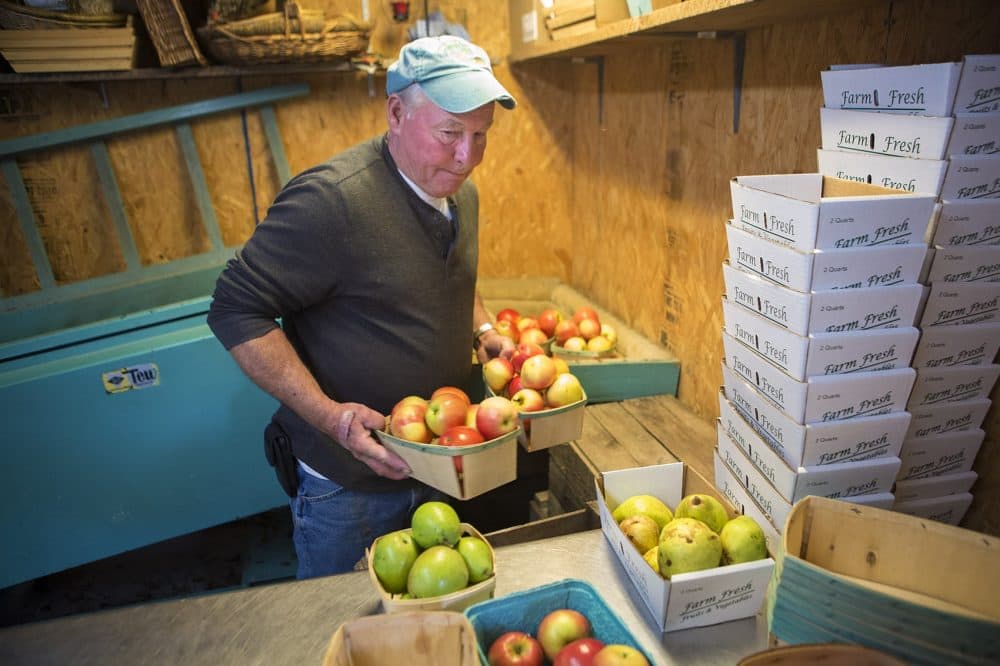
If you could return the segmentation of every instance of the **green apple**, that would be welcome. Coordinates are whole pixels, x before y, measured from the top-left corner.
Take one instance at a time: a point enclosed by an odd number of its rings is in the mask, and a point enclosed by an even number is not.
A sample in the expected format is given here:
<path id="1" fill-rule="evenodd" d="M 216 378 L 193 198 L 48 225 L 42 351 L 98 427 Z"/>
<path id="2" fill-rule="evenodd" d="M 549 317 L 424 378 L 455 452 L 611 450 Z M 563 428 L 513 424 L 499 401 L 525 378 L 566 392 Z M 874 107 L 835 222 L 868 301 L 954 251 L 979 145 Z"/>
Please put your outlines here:
<path id="1" fill-rule="evenodd" d="M 674 518 L 673 514 L 668 506 L 662 500 L 652 495 L 640 494 L 629 497 L 615 508 L 612 513 L 613 518 L 619 525 L 625 519 L 638 514 L 646 515 L 656 520 L 660 530 Z"/>
<path id="2" fill-rule="evenodd" d="M 683 518 L 676 518 L 665 526 L 660 535 L 658 558 L 660 575 L 669 580 L 674 575 L 718 567 L 722 556 L 722 548 L 719 535 L 699 519 Z"/>
<path id="3" fill-rule="evenodd" d="M 494 564 L 490 547 L 483 539 L 473 536 L 465 536 L 459 539 L 456 549 L 465 561 L 469 572 L 469 584 L 475 584 L 483 581 L 493 576 Z"/>
<path id="4" fill-rule="evenodd" d="M 376 540 L 373 553 L 372 566 L 377 578 L 387 592 L 394 594 L 405 592 L 408 574 L 420 551 L 408 530 L 399 530 L 382 536 Z"/>
<path id="5" fill-rule="evenodd" d="M 729 519 L 728 512 L 719 500 L 709 494 L 689 494 L 682 499 L 675 509 L 675 517 L 693 518 L 699 520 L 707 525 L 718 534 Z"/>
<path id="6" fill-rule="evenodd" d="M 429 598 L 448 594 L 465 588 L 469 581 L 469 571 L 463 557 L 456 549 L 442 545 L 435 545 L 422 552 L 416 559 L 410 569 L 407 580 L 407 591 L 416 598 Z"/>
<path id="7" fill-rule="evenodd" d="M 654 519 L 644 514 L 637 514 L 623 520 L 619 524 L 620 529 L 641 554 L 658 544 L 660 528 Z"/>
<path id="8" fill-rule="evenodd" d="M 425 549 L 435 545 L 444 545 L 452 547 L 458 543 L 462 530 L 459 518 L 455 509 L 445 502 L 437 501 L 429 501 L 420 505 L 413 514 L 411 521 L 412 534 L 415 541 L 420 548 Z"/>
<path id="9" fill-rule="evenodd" d="M 732 564 L 756 561 L 767 557 L 766 537 L 760 525 L 751 517 L 744 515 L 740 515 L 727 522 L 719 535 L 723 550 L 723 561 L 728 564 Z"/>

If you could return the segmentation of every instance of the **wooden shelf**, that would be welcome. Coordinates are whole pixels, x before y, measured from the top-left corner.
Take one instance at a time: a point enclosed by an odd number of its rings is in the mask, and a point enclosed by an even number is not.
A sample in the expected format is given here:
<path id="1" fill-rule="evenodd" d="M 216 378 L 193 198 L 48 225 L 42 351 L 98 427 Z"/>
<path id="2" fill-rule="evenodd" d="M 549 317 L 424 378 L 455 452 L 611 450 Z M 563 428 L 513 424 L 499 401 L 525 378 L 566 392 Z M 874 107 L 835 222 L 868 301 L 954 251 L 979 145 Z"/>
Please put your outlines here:
<path id="1" fill-rule="evenodd" d="M 348 63 L 341 62 L 326 64 L 278 64 L 241 67 L 229 66 L 218 66 L 171 68 L 147 68 L 116 71 L 69 72 L 36 74 L 0 73 L 0 85 L 50 83 L 135 81 L 159 79 L 192 79 L 302 74 L 343 73 L 357 72 L 367 74 L 367 70 L 356 67 Z M 384 68 L 379 68 L 376 73 L 384 73 Z"/>
<path id="2" fill-rule="evenodd" d="M 686 0 L 654 11 L 644 16 L 621 20 L 599 27 L 590 33 L 553 42 L 549 41 L 538 44 L 519 44 L 512 38 L 510 62 L 522 62 L 545 58 L 588 57 L 629 50 L 639 46 L 648 45 L 652 40 L 678 36 L 688 36 L 703 32 L 725 32 L 740 31 L 773 24 L 814 18 L 884 3 L 873 0 Z"/>

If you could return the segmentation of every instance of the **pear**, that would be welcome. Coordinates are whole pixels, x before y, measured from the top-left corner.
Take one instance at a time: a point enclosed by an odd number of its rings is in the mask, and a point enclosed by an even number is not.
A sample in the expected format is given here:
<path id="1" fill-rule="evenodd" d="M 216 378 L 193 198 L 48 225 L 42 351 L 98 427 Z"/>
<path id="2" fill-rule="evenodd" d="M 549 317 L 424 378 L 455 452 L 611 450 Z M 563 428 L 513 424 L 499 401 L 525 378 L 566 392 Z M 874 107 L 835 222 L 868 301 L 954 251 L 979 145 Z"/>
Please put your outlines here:
<path id="1" fill-rule="evenodd" d="M 767 557 L 766 537 L 760 525 L 752 518 L 741 514 L 726 523 L 720 534 L 720 540 L 723 550 L 723 561 L 727 564 L 732 564 L 756 561 Z"/>
<path id="2" fill-rule="evenodd" d="M 644 514 L 637 514 L 621 521 L 619 527 L 632 544 L 636 547 L 639 553 L 644 553 L 658 544 L 660 528 L 654 519 Z"/>
<path id="3" fill-rule="evenodd" d="M 727 511 L 720 501 L 711 495 L 703 494 L 691 494 L 684 497 L 676 508 L 675 517 L 693 518 L 701 521 L 716 533 L 720 533 L 729 518 Z"/>
<path id="4" fill-rule="evenodd" d="M 660 573 L 659 568 L 658 556 L 659 550 L 658 546 L 654 546 L 654 547 L 645 552 L 643 556 L 644 562 L 645 560 L 658 575 Z"/>
<path id="5" fill-rule="evenodd" d="M 674 518 L 662 531 L 659 539 L 658 552 L 659 571 L 662 577 L 669 579 L 675 574 L 694 572 L 719 566 L 722 555 L 722 547 L 719 535 L 701 521 L 691 518 Z"/>
<path id="6" fill-rule="evenodd" d="M 674 518 L 673 514 L 669 507 L 661 500 L 654 496 L 646 494 L 642 494 L 629 497 L 615 508 L 612 513 L 613 520 L 620 525 L 623 520 L 638 514 L 647 515 L 655 520 L 660 530 Z"/>

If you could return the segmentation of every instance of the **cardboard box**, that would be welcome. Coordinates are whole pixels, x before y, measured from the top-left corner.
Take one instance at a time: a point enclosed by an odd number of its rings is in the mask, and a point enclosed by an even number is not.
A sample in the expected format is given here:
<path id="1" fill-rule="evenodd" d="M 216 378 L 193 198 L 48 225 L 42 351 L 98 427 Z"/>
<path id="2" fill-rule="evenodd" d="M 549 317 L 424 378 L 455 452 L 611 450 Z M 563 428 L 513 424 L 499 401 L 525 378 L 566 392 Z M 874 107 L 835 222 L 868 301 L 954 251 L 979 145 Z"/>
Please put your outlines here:
<path id="1" fill-rule="evenodd" d="M 961 74 L 955 95 L 954 110 L 955 114 L 966 113 L 978 113 L 983 114 L 1000 112 L 1000 54 L 980 55 L 964 55 Z"/>
<path id="2" fill-rule="evenodd" d="M 867 184 L 838 179 L 817 174 L 760 175 L 732 178 L 730 185 L 734 224 L 743 229 L 804 252 L 812 250 L 914 243 L 922 242 L 934 211 L 935 197 L 928 195 L 911 194 Z"/>
<path id="3" fill-rule="evenodd" d="M 919 325 L 921 329 L 937 326 L 946 326 L 965 325 L 1000 321 L 1000 284 L 992 283 L 944 283 L 933 285 L 929 291 Z"/>
<path id="4" fill-rule="evenodd" d="M 840 109 L 820 108 L 822 149 L 920 159 L 944 160 L 955 119 L 949 116 L 898 115 Z"/>
<path id="5" fill-rule="evenodd" d="M 934 258 L 927 277 L 928 283 L 944 282 L 948 283 L 961 282 L 1000 282 L 1000 246 L 989 245 L 983 246 L 958 245 L 960 246 L 942 246 L 935 249 Z"/>
<path id="6" fill-rule="evenodd" d="M 827 332 L 865 331 L 886 328 L 913 326 L 922 311 L 926 288 L 919 284 L 899 285 L 866 289 L 814 291 L 810 293 L 802 293 L 773 283 L 755 275 L 735 268 L 727 261 L 722 264 L 727 297 L 730 302 L 757 313 L 772 323 L 799 335 Z"/>
<path id="7" fill-rule="evenodd" d="M 931 160 L 893 157 L 889 156 L 852 153 L 842 151 L 819 149 L 817 153 L 818 171 L 823 174 L 843 179 L 872 184 L 913 193 L 921 193 L 936 196 L 940 194 L 949 162 L 945 160 Z"/>
<path id="8" fill-rule="evenodd" d="M 955 402 L 988 398 L 1000 374 L 1000 364 L 986 364 L 973 366 L 922 368 L 917 369 L 917 377 L 907 404 L 913 408 L 936 405 L 945 402 Z"/>
<path id="9" fill-rule="evenodd" d="M 906 502 L 968 492 L 978 477 L 977 473 L 973 471 L 966 471 L 925 478 L 897 481 L 894 487 L 894 494 L 897 502 Z"/>
<path id="10" fill-rule="evenodd" d="M 724 460 L 730 455 L 736 455 L 736 449 L 766 479 L 787 502 L 793 503 L 808 495 L 815 495 L 838 498 L 846 496 L 879 492 L 890 492 L 901 463 L 898 457 L 881 457 L 851 462 L 840 462 L 810 467 L 791 467 L 755 433 L 753 429 L 734 410 L 730 410 L 719 422 L 718 448 Z"/>
<path id="11" fill-rule="evenodd" d="M 798 382 L 723 331 L 723 342 L 727 366 L 754 386 L 776 406 L 797 422 L 805 424 L 826 421 L 839 421 L 866 416 L 903 411 L 917 374 L 911 367 L 873 372 L 861 372 L 849 375 L 832 375 L 812 377 L 805 382 Z"/>
<path id="12" fill-rule="evenodd" d="M 603 532 L 658 627 L 667 632 L 694 627 L 705 626 L 753 616 L 760 610 L 774 566 L 774 560 L 770 558 L 753 562 L 718 567 L 707 570 L 677 575 L 666 581 L 644 561 L 643 557 L 627 538 L 612 517 L 613 508 L 630 496 L 644 493 L 656 496 L 673 509 L 688 492 L 685 483 L 685 465 L 680 462 L 605 472 L 595 480 L 598 507 Z"/>
<path id="13" fill-rule="evenodd" d="M 511 50 L 515 54 L 549 44 L 553 41 L 552 36 L 544 23 L 546 17 L 558 3 L 546 2 L 539 0 L 508 0 Z M 594 0 L 594 29 L 629 17 L 628 7 L 624 0 Z"/>
<path id="14" fill-rule="evenodd" d="M 915 479 L 967 471 L 971 470 L 976 456 L 985 438 L 985 431 L 977 428 L 963 431 L 945 433 L 919 439 L 908 440 L 904 442 L 900 452 L 901 465 L 896 478 L 900 480 Z"/>
<path id="15" fill-rule="evenodd" d="M 908 410 L 911 416 L 911 421 L 906 433 L 906 440 L 922 438 L 955 431 L 962 431 L 979 428 L 983 423 L 991 405 L 991 400 L 987 398 L 954 402 L 947 402 L 931 406 L 916 406 Z"/>
<path id="16" fill-rule="evenodd" d="M 935 223 L 932 244 L 938 246 L 965 245 L 1000 245 L 1000 199 L 966 199 L 958 201 L 953 200 L 943 201 Z"/>
<path id="17" fill-rule="evenodd" d="M 927 368 L 990 364 L 994 362 L 1000 347 L 1000 321 L 956 327 L 930 327 L 922 331 L 914 353 L 911 365 L 915 368 Z"/>
<path id="18" fill-rule="evenodd" d="M 468 620 L 462 613 L 435 611 L 364 616 L 342 623 L 332 636 L 324 656 L 323 666 L 381 666 L 392 663 L 404 663 L 410 666 L 479 666 L 474 632 Z"/>
<path id="19" fill-rule="evenodd" d="M 939 194 L 942 200 L 955 200 L 1000 198 L 1000 159 L 993 155 L 954 156 L 950 159 L 946 174 L 943 180 Z"/>
<path id="20" fill-rule="evenodd" d="M 896 512 L 952 525 L 959 525 L 972 502 L 973 498 L 972 494 L 966 492 L 943 496 L 895 503 L 893 508 Z"/>
<path id="21" fill-rule="evenodd" d="M 946 156 L 950 157 L 970 155 L 996 155 L 1000 150 L 1000 113 L 989 114 L 975 113 L 956 114 L 955 123 L 946 150 Z M 1000 103 L 1000 96 L 996 102 Z"/>
<path id="22" fill-rule="evenodd" d="M 882 287 L 900 284 L 917 283 L 928 246 L 922 243 L 801 252 L 791 248 L 781 246 L 736 227 L 730 222 L 726 228 L 730 263 L 742 270 L 755 274 L 776 284 L 801 292 L 835 289 L 848 289 Z"/>
<path id="23" fill-rule="evenodd" d="M 423 444 L 400 439 L 380 430 L 374 431 L 376 437 L 384 446 L 404 459 L 412 470 L 412 477 L 456 499 L 466 500 L 515 480 L 517 475 L 517 450 L 520 428 L 502 436 L 480 444 L 461 447 L 449 447 L 436 444 Z M 457 471 L 454 460 L 457 456 L 462 459 L 462 472 Z"/>
<path id="24" fill-rule="evenodd" d="M 755 389 L 724 367 L 725 388 L 720 391 L 720 417 L 728 432 L 742 429 L 744 423 L 791 468 L 815 467 L 837 463 L 854 462 L 883 457 L 897 457 L 905 437 L 910 418 L 906 411 L 845 421 L 802 425 L 790 420 L 786 415 L 769 405 Z"/>
<path id="25" fill-rule="evenodd" d="M 835 69 L 821 72 L 825 108 L 904 114 L 916 114 L 930 116 L 948 116 L 952 114 L 954 100 L 963 64 L 955 62 L 857 69 Z"/>
<path id="26" fill-rule="evenodd" d="M 717 448 L 713 453 L 714 467 L 714 483 L 720 493 L 736 510 L 737 514 L 750 516 L 759 524 L 764 532 L 769 551 L 778 553 L 781 542 L 780 529 L 774 525 L 771 518 L 750 496 L 744 482 L 736 479 L 732 472 L 722 461 Z"/>
<path id="27" fill-rule="evenodd" d="M 800 336 L 772 323 L 747 309 L 732 304 L 724 297 L 723 308 L 725 331 L 800 382 L 812 376 L 883 370 L 910 366 L 910 361 L 920 333 L 915 327 L 876 329 L 870 331 L 829 333 L 817 333 L 807 336 Z"/>

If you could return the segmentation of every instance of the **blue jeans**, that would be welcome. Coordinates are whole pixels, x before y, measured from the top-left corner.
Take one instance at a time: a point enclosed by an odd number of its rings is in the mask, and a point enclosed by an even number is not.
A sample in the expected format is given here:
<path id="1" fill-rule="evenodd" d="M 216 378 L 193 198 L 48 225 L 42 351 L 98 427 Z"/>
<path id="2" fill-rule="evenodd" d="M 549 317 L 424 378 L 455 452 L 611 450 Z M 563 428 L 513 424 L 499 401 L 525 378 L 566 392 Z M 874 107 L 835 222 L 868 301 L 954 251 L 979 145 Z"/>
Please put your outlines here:
<path id="1" fill-rule="evenodd" d="M 316 477 L 299 467 L 299 486 L 297 496 L 290 501 L 293 524 L 293 540 L 298 561 L 297 578 L 302 579 L 352 571 L 376 538 L 389 532 L 410 527 L 411 515 L 419 505 L 426 501 L 435 500 L 447 501 L 447 497 L 427 485 L 395 492 L 379 493 L 348 490 L 334 482 Z"/>

